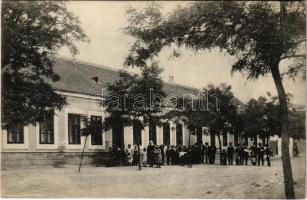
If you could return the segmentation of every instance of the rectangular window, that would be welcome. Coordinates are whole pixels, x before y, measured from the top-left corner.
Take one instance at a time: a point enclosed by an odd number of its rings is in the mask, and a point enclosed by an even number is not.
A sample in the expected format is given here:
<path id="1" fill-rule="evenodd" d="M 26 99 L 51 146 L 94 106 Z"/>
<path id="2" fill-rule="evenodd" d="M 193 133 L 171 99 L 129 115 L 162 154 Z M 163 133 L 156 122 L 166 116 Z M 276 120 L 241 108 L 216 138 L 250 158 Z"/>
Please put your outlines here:
<path id="1" fill-rule="evenodd" d="M 142 134 L 141 136 L 142 129 L 140 124 L 138 123 L 134 123 L 133 126 L 133 144 L 137 145 L 139 145 L 137 144 L 142 145 Z"/>
<path id="2" fill-rule="evenodd" d="M 182 137 L 183 132 L 183 128 L 182 124 L 176 124 L 176 144 L 178 145 L 182 145 L 183 143 L 183 135 Z"/>
<path id="3" fill-rule="evenodd" d="M 23 144 L 24 142 L 24 128 L 22 124 L 17 124 L 12 127 L 8 128 L 7 133 L 7 143 L 10 144 Z"/>
<path id="4" fill-rule="evenodd" d="M 154 123 L 149 123 L 149 140 L 153 141 L 153 142 L 155 145 L 157 141 L 156 140 L 156 124 Z"/>
<path id="5" fill-rule="evenodd" d="M 40 144 L 54 144 L 54 118 L 52 113 L 47 113 L 49 114 L 45 114 L 43 121 L 39 122 L 39 138 Z"/>
<path id="6" fill-rule="evenodd" d="M 163 144 L 166 145 L 170 145 L 170 124 L 168 123 L 164 123 L 163 126 Z"/>
<path id="7" fill-rule="evenodd" d="M 91 121 L 93 128 L 93 132 L 91 134 L 91 144 L 94 145 L 102 145 L 102 117 L 100 116 L 91 116 Z"/>
<path id="8" fill-rule="evenodd" d="M 68 132 L 69 144 L 81 144 L 81 138 L 80 115 L 78 114 L 73 114 L 69 113 L 68 116 Z"/>

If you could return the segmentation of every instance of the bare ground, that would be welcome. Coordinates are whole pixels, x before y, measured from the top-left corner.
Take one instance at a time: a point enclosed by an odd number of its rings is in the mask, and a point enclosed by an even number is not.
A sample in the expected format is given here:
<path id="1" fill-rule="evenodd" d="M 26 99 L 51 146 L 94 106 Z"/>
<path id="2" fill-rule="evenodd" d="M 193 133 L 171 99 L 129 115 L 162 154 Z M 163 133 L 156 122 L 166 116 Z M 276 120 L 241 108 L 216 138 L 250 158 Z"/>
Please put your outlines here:
<path id="1" fill-rule="evenodd" d="M 283 178 L 280 158 L 279 160 L 272 161 L 272 167 L 244 166 L 197 165 L 192 168 L 177 166 L 164 166 L 160 169 L 147 167 L 138 172 L 137 167 L 115 167 L 111 168 L 101 167 L 83 167 L 81 173 L 78 172 L 77 166 L 62 168 L 52 168 L 10 169 L 2 170 L 1 181 L 2 197 L 93 197 L 118 198 L 122 197 L 131 198 L 284 198 L 283 187 Z M 304 198 L 305 194 L 305 155 L 299 157 L 292 160 L 295 183 L 296 198 Z"/>

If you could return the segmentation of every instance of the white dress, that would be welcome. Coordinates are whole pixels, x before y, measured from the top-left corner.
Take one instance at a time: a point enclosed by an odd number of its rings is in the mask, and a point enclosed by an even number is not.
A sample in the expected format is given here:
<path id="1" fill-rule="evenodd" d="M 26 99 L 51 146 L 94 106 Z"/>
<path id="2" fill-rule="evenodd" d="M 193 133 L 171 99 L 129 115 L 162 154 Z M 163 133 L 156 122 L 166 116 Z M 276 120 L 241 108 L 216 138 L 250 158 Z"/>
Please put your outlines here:
<path id="1" fill-rule="evenodd" d="M 127 148 L 126 153 L 127 151 L 127 162 L 130 164 L 132 164 L 132 159 L 133 161 L 132 154 L 132 148 Z"/>
<path id="2" fill-rule="evenodd" d="M 142 155 L 143 153 L 142 159 L 142 163 L 145 165 L 147 162 L 147 152 L 143 152 Z"/>

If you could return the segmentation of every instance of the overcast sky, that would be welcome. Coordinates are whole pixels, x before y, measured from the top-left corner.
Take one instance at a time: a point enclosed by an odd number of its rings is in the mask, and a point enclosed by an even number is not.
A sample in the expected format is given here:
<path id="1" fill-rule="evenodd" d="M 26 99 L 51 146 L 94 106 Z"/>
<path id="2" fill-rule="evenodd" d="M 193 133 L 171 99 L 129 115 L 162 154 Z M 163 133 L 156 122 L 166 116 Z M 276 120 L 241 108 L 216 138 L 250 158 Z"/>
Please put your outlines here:
<path id="1" fill-rule="evenodd" d="M 134 40 L 129 36 L 123 34 L 122 29 L 127 23 L 127 19 L 126 10 L 129 6 L 141 8 L 147 5 L 145 2 L 125 2 L 121 1 L 115 2 L 106 1 L 98 2 L 89 1 L 83 2 L 81 1 L 67 2 L 68 9 L 78 16 L 81 22 L 81 26 L 89 37 L 91 43 L 78 43 L 77 45 L 80 52 L 75 59 L 118 69 L 123 69 L 123 62 L 128 53 L 130 47 Z M 257 98 L 260 96 L 266 96 L 268 90 L 273 95 L 277 95 L 273 80 L 270 76 L 263 77 L 255 81 L 246 79 L 242 74 L 238 73 L 231 75 L 230 71 L 234 58 L 228 56 L 216 50 L 196 53 L 193 51 L 185 49 L 180 50 L 182 56 L 179 58 L 170 58 L 171 53 L 171 49 L 164 49 L 159 56 L 159 61 L 160 67 L 165 68 L 161 78 L 167 81 L 170 75 L 174 77 L 174 82 L 192 87 L 201 88 L 209 84 L 213 84 L 226 83 L 232 85 L 233 91 L 237 98 L 244 102 L 246 102 L 252 98 Z M 305 82 L 298 79 L 296 81 L 288 80 L 284 81 L 286 92 L 293 94 L 293 103 L 305 105 Z M 163 7 L 163 13 L 167 14 L 179 5 L 184 6 L 190 2 L 159 2 Z M 64 48 L 59 51 L 60 56 L 68 58 L 73 58 L 67 49 Z"/>

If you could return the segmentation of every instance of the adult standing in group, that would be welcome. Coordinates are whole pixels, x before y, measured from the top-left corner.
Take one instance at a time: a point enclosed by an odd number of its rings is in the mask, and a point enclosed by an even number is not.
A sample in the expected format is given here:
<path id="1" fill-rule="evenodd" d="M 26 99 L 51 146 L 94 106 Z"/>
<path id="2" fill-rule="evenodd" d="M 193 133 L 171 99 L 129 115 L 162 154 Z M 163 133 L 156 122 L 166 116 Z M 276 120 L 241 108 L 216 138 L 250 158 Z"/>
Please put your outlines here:
<path id="1" fill-rule="evenodd" d="M 240 147 L 239 144 L 235 144 L 235 151 L 234 149 L 235 154 L 234 152 L 235 157 L 235 161 L 236 165 L 241 165 L 240 151 Z"/>
<path id="2" fill-rule="evenodd" d="M 244 163 L 244 145 L 240 144 L 239 147 L 240 162 L 240 165 L 243 165 Z"/>
<path id="3" fill-rule="evenodd" d="M 135 165 L 137 165 L 139 162 L 138 148 L 137 145 L 134 145 L 133 154 L 132 156 L 133 158 L 132 164 Z"/>
<path id="4" fill-rule="evenodd" d="M 258 156 L 257 154 L 258 162 L 258 166 L 260 166 L 260 160 L 263 167 L 264 163 L 264 148 L 260 142 L 258 145 L 257 152 Z"/>
<path id="5" fill-rule="evenodd" d="M 171 165 L 174 165 L 176 160 L 176 153 L 175 146 L 172 145 L 169 154 L 170 152 Z"/>
<path id="6" fill-rule="evenodd" d="M 153 167 L 153 165 L 155 161 L 154 153 L 155 147 L 153 144 L 153 140 L 152 142 L 150 139 L 149 144 L 147 148 L 147 163 L 151 166 L 149 167 Z"/>
<path id="7" fill-rule="evenodd" d="M 213 145 L 212 146 L 208 146 L 208 152 L 209 164 L 214 164 L 215 162 L 216 147 Z"/>
<path id="8" fill-rule="evenodd" d="M 229 143 L 229 146 L 227 148 L 227 153 L 228 161 L 229 165 L 233 165 L 233 161 L 234 151 L 234 146 L 233 148 L 232 143 Z"/>
<path id="9" fill-rule="evenodd" d="M 211 157 L 212 155 L 212 163 L 210 164 L 214 164 L 215 162 L 217 149 L 215 145 L 213 144 L 211 148 L 212 148 Z"/>
<path id="10" fill-rule="evenodd" d="M 272 151 L 268 144 L 266 144 L 264 148 L 264 154 L 266 155 L 267 165 L 269 168 L 271 166 L 270 159 L 270 157 L 272 153 Z"/>
<path id="11" fill-rule="evenodd" d="M 248 165 L 249 151 L 246 144 L 244 142 L 243 147 L 243 154 L 244 164 L 247 165 Z"/>
<path id="12" fill-rule="evenodd" d="M 203 147 L 204 162 L 207 164 L 209 159 L 208 152 L 208 150 L 209 146 L 207 141 Z"/>
<path id="13" fill-rule="evenodd" d="M 120 165 L 121 161 L 121 156 L 122 158 L 121 153 L 121 148 L 118 146 L 114 145 L 114 153 L 116 164 L 118 167 Z"/>
<path id="14" fill-rule="evenodd" d="M 256 165 L 258 153 L 257 147 L 257 143 L 255 141 L 253 144 L 249 149 L 251 151 L 250 153 L 250 157 L 252 165 Z"/>
<path id="15" fill-rule="evenodd" d="M 171 147 L 167 146 L 166 153 L 166 157 L 167 165 L 169 165 L 170 164 L 171 154 L 170 148 Z"/>
<path id="16" fill-rule="evenodd" d="M 299 155 L 298 145 L 296 141 L 294 141 L 293 146 L 293 157 L 298 157 Z"/>
<path id="17" fill-rule="evenodd" d="M 160 147 L 159 147 L 161 151 L 162 161 L 162 165 L 164 165 L 165 161 L 165 154 L 164 149 L 164 145 L 160 145 Z"/>
<path id="18" fill-rule="evenodd" d="M 154 149 L 154 155 L 155 163 L 157 167 L 157 168 L 161 168 L 162 160 L 162 156 L 161 149 L 157 144 Z"/>

